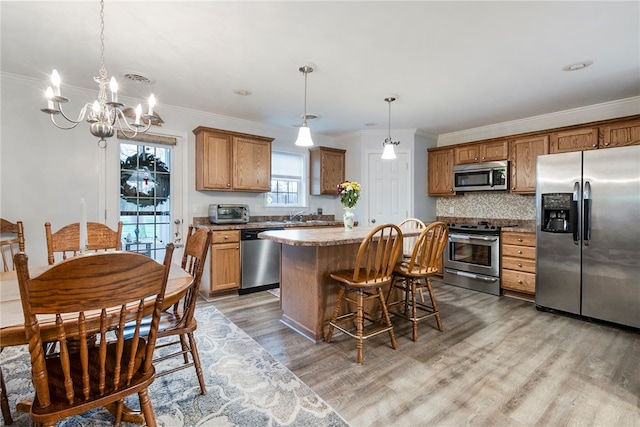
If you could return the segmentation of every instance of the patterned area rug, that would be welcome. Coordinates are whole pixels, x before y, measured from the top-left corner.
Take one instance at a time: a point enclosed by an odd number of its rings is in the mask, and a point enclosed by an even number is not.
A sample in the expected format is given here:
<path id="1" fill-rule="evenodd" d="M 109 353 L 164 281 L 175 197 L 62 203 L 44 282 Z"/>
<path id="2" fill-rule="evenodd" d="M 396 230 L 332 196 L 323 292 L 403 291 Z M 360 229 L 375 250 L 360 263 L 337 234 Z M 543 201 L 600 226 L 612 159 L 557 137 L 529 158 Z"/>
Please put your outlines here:
<path id="1" fill-rule="evenodd" d="M 348 426 L 347 422 L 287 368 L 278 362 L 256 342 L 212 306 L 196 310 L 198 325 L 196 336 L 207 388 L 207 395 L 201 395 L 194 369 L 190 368 L 156 379 L 149 390 L 158 424 L 166 427 L 189 426 L 241 427 L 266 426 Z M 27 346 L 5 348 L 0 355 L 0 362 L 4 374 L 15 426 L 31 426 L 29 414 L 15 412 L 15 402 L 33 396 Z M 98 409 L 60 422 L 57 426 L 111 426 L 114 418 L 105 409 Z M 137 395 L 127 399 L 127 404 L 134 409 L 138 407 Z M 167 369 L 168 362 L 163 362 L 163 369 Z"/>

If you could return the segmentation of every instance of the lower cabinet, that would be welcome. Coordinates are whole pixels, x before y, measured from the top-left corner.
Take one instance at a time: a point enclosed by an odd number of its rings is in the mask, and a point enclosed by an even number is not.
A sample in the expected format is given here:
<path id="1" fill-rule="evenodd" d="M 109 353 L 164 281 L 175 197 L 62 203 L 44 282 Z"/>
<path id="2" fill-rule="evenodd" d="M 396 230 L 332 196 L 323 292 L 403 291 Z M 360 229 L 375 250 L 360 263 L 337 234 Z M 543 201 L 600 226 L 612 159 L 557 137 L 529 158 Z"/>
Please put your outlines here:
<path id="1" fill-rule="evenodd" d="M 209 297 L 221 292 L 239 289 L 241 284 L 240 280 L 241 276 L 240 253 L 240 230 L 229 230 L 227 231 L 214 231 L 212 234 L 212 241 L 210 253 L 210 276 Z"/>
<path id="2" fill-rule="evenodd" d="M 531 300 L 535 299 L 535 233 L 511 232 L 502 232 L 501 241 L 501 285 L 504 295 L 520 297 Z"/>

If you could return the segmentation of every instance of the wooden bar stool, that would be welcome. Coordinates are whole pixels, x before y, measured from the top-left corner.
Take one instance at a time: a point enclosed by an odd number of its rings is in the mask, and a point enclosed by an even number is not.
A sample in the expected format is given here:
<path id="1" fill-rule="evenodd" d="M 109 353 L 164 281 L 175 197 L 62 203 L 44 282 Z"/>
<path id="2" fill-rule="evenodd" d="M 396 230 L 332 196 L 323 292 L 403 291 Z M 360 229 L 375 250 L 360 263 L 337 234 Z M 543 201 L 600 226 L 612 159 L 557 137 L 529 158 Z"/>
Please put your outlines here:
<path id="1" fill-rule="evenodd" d="M 431 282 L 431 276 L 437 273 L 442 255 L 448 239 L 448 226 L 442 222 L 435 222 L 428 225 L 421 233 L 416 241 L 410 258 L 397 263 L 393 271 L 393 280 L 387 296 L 387 306 L 390 313 L 413 322 L 413 341 L 417 341 L 417 325 L 420 320 L 429 317 L 435 317 L 438 329 L 443 332 L 442 322 Z M 424 287 L 427 291 L 430 299 L 430 304 L 426 302 L 417 300 L 417 293 L 421 292 Z M 399 300 L 391 301 L 395 294 L 403 295 Z"/>
<path id="2" fill-rule="evenodd" d="M 340 285 L 334 310 L 331 318 L 326 336 L 326 341 L 331 342 L 334 327 L 357 340 L 357 363 L 363 363 L 363 341 L 372 336 L 385 332 L 389 333 L 392 349 L 397 347 L 392 324 L 388 313 L 382 288 L 391 283 L 393 267 L 401 255 L 402 247 L 402 233 L 399 227 L 393 224 L 383 224 L 372 230 L 362 242 L 357 253 L 355 265 L 353 269 L 334 272 L 329 275 Z M 365 311 L 365 303 L 370 300 L 379 301 L 382 314 L 381 318 Z M 343 301 L 349 302 L 349 309 L 355 305 L 355 310 L 340 314 Z M 355 320 L 356 330 L 342 326 L 343 320 Z M 371 323 L 373 327 L 365 331 L 365 320 Z"/>

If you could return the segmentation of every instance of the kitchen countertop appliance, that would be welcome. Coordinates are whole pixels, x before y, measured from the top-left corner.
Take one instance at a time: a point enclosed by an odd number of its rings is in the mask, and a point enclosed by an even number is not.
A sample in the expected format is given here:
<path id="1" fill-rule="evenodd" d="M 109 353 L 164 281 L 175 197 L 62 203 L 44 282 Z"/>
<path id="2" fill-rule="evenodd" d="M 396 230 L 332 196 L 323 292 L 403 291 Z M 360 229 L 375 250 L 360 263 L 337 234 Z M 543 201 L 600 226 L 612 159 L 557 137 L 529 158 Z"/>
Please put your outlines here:
<path id="1" fill-rule="evenodd" d="M 538 156 L 537 160 L 536 217 L 536 306 L 542 310 L 563 312 L 640 329 L 640 230 L 640 161 L 640 145 Z"/>
<path id="2" fill-rule="evenodd" d="M 448 224 L 449 230 L 449 239 L 445 250 L 443 263 L 444 267 L 443 279 L 444 283 L 496 295 L 501 295 L 500 282 L 500 228 L 483 221 L 476 224 Z"/>
<path id="3" fill-rule="evenodd" d="M 281 266 L 281 244 L 270 240 L 259 239 L 258 234 L 264 231 L 275 230 L 283 230 L 283 227 L 273 227 L 269 228 L 249 229 L 241 230 L 241 286 L 238 294 L 244 294 L 279 287 Z"/>
<path id="4" fill-rule="evenodd" d="M 213 224 L 239 224 L 248 223 L 250 218 L 249 210 L 249 206 L 245 204 L 211 204 L 209 207 L 209 221 Z"/>

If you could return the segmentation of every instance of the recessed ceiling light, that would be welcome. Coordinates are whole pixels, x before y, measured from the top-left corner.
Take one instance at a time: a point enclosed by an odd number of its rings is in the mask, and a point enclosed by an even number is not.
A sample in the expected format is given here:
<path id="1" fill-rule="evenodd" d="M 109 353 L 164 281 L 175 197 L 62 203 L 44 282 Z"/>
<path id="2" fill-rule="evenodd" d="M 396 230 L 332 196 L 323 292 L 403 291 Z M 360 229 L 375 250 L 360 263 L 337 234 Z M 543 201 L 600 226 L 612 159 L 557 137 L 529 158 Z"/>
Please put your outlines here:
<path id="1" fill-rule="evenodd" d="M 567 65 L 562 68 L 563 71 L 575 71 L 583 69 L 593 64 L 593 61 L 589 60 L 585 61 L 583 61 L 570 64 Z"/>
<path id="2" fill-rule="evenodd" d="M 252 92 L 248 90 L 244 89 L 237 89 L 232 92 L 240 96 L 248 96 L 252 94 Z"/>

